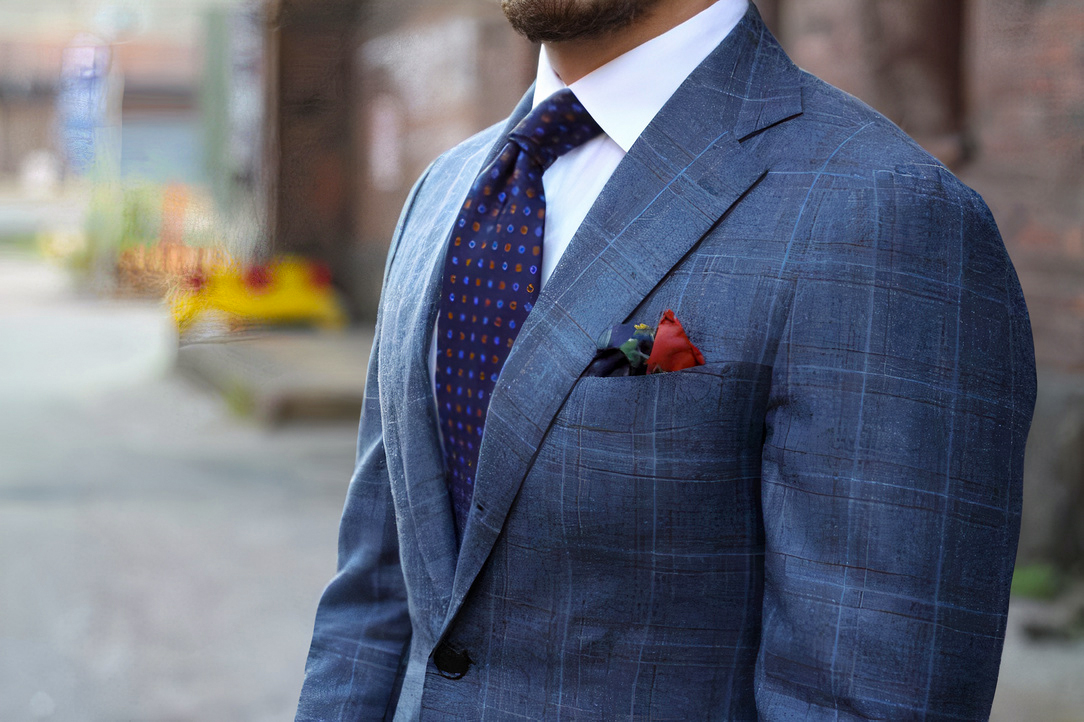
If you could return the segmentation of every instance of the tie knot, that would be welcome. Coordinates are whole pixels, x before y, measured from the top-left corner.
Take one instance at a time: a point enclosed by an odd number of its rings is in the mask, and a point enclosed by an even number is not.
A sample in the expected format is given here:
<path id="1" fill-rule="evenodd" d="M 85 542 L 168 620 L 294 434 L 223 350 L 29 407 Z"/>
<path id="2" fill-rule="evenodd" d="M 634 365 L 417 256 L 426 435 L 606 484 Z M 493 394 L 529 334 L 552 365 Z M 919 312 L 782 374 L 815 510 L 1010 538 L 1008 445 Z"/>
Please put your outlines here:
<path id="1" fill-rule="evenodd" d="M 600 134 L 602 130 L 576 98 L 572 91 L 566 88 L 552 95 L 533 109 L 515 128 L 510 134 L 510 140 L 516 144 L 545 170 L 559 157 Z"/>

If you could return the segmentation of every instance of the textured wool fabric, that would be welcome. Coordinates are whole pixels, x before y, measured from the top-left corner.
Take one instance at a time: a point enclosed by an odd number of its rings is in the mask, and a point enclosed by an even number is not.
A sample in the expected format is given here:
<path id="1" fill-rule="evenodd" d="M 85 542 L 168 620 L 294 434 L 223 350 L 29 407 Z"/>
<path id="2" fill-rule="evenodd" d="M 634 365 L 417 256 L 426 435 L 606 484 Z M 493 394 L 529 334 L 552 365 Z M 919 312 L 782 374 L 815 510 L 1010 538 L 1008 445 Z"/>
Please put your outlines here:
<path id="1" fill-rule="evenodd" d="M 542 174 L 557 158 L 602 132 L 569 89 L 563 89 L 538 105 L 515 128 L 498 156 L 476 179 L 452 229 L 445 261 L 438 318 L 435 387 L 447 472 L 447 483 L 456 522 L 457 536 L 461 536 L 466 524 L 473 490 L 475 466 L 484 431 L 485 418 L 491 392 L 515 340 L 539 293 L 546 208 Z"/>
<path id="2" fill-rule="evenodd" d="M 982 200 L 883 116 L 793 66 L 752 9 L 735 31 L 696 69 L 631 148 L 575 236 L 525 322 L 492 393 L 465 538 L 457 551 L 426 362 L 448 235 L 475 176 L 500 150 L 505 132 L 527 114 L 530 94 L 505 126 L 487 130 L 439 159 L 414 189 L 392 243 L 359 432 L 358 457 L 341 526 L 339 570 L 320 602 L 297 720 L 552 720 L 675 719 L 718 720 L 986 719 L 998 672 L 1019 523 L 1023 456 L 1035 395 L 1034 359 L 1024 298 L 993 220 Z M 667 374 L 612 378 L 583 376 L 601 332 L 623 322 L 653 322 L 671 308 L 706 359 L 703 366 Z M 431 655 L 452 648 L 471 663 L 459 679 L 443 677 Z"/>

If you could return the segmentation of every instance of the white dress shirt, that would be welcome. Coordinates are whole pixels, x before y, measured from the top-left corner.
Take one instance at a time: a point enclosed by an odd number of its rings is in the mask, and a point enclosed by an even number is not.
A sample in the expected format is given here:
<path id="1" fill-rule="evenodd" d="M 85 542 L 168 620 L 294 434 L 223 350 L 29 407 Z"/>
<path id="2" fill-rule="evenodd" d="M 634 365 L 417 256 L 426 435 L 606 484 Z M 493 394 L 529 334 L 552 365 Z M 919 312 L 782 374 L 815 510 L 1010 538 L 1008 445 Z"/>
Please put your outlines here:
<path id="1" fill-rule="evenodd" d="M 581 223 L 621 160 L 654 117 L 688 76 L 735 27 L 748 10 L 748 0 L 717 0 L 714 4 L 683 23 L 625 53 L 568 86 L 557 75 L 550 64 L 544 45 L 540 52 L 532 106 L 537 106 L 555 92 L 568 87 L 604 132 L 557 159 L 543 174 L 546 208 L 543 242 L 541 282 L 544 286 Z M 429 357 L 429 369 L 435 399 L 437 336 L 434 332 Z"/>

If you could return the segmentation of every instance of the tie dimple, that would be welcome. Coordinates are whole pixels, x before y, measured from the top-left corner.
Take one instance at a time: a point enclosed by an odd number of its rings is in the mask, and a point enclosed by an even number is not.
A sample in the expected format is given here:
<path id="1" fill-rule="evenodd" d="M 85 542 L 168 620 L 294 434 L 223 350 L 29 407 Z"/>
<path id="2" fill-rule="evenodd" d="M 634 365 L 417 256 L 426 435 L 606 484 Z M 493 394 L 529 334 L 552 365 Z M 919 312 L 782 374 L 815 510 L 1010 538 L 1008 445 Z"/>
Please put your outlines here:
<path id="1" fill-rule="evenodd" d="M 514 128 L 499 156 L 480 173 L 463 205 L 449 239 L 437 328 L 437 399 L 446 466 L 446 478 L 460 540 L 464 531 L 473 492 L 475 471 L 491 393 L 515 339 L 534 304 L 540 288 L 545 215 L 545 200 L 541 174 L 559 157 L 603 132 L 569 90 L 563 89 L 540 104 Z"/>
<path id="2" fill-rule="evenodd" d="M 537 107 L 513 129 L 509 136 L 510 140 L 533 159 L 544 172 L 559 157 L 601 133 L 601 129 L 569 90 L 565 89 L 553 95 Z"/>

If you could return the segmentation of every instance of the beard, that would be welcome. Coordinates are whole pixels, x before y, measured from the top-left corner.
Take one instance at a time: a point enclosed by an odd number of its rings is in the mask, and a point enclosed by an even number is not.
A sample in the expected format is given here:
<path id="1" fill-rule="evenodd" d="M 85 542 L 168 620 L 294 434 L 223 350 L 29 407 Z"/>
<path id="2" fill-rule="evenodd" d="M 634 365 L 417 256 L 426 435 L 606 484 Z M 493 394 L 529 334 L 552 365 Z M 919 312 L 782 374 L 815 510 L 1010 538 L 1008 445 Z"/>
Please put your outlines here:
<path id="1" fill-rule="evenodd" d="M 502 9 L 514 29 L 532 42 L 557 42 L 598 37 L 623 29 L 650 11 L 660 0 L 501 0 Z"/>

